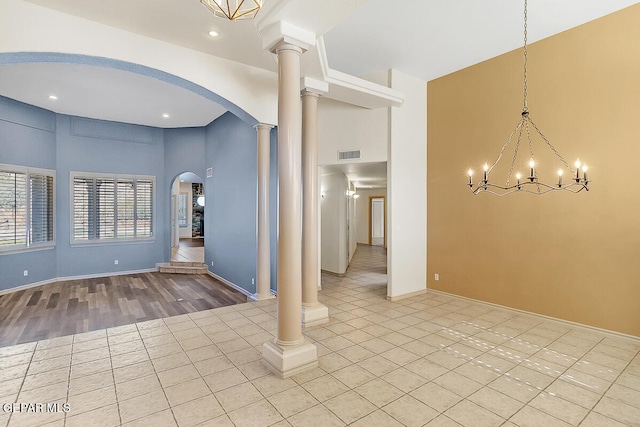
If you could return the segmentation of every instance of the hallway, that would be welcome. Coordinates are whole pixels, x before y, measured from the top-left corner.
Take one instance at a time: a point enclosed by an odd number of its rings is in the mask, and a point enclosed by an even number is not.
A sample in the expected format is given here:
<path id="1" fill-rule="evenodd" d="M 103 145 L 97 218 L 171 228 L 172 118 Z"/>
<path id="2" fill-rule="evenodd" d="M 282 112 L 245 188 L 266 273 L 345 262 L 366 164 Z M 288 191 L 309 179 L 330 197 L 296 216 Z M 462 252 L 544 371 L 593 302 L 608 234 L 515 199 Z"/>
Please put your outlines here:
<path id="1" fill-rule="evenodd" d="M 180 238 L 179 247 L 173 247 L 171 261 L 176 262 L 204 262 L 204 238 Z"/>
<path id="2" fill-rule="evenodd" d="M 359 246 L 345 277 L 324 275 L 320 300 L 330 308 L 330 322 L 303 331 L 318 349 L 319 367 L 285 380 L 272 376 L 262 363 L 261 345 L 272 338 L 276 325 L 276 300 L 258 301 L 0 349 L 2 402 L 69 402 L 70 413 L 1 413 L 0 425 L 35 427 L 52 421 L 65 426 L 189 426 L 206 425 L 323 427 L 351 425 L 358 426 L 567 426 L 638 425 L 640 421 L 640 342 L 432 291 L 396 302 L 386 300 L 385 249 Z"/>

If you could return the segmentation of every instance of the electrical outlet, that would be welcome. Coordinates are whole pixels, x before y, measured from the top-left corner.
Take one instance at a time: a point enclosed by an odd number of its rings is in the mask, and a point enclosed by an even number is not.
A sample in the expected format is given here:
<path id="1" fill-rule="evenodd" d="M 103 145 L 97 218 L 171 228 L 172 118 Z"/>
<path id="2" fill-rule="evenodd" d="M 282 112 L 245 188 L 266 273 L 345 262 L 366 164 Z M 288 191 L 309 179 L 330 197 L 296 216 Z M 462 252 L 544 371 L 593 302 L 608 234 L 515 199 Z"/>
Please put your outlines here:
<path id="1" fill-rule="evenodd" d="M 211 265 L 213 268 L 213 261 L 211 261 Z"/>
<path id="2" fill-rule="evenodd" d="M 437 272 L 434 276 L 435 281 L 439 281 L 439 275 Z"/>
<path id="3" fill-rule="evenodd" d="M 28 276 L 29 273 L 28 270 L 24 270 L 23 274 L 25 277 Z"/>
<path id="4" fill-rule="evenodd" d="M 255 283 L 255 278 L 252 278 L 251 283 L 253 286 Z"/>
<path id="5" fill-rule="evenodd" d="M 119 261 L 120 260 L 115 259 L 117 260 L 114 260 L 114 265 L 118 265 Z"/>

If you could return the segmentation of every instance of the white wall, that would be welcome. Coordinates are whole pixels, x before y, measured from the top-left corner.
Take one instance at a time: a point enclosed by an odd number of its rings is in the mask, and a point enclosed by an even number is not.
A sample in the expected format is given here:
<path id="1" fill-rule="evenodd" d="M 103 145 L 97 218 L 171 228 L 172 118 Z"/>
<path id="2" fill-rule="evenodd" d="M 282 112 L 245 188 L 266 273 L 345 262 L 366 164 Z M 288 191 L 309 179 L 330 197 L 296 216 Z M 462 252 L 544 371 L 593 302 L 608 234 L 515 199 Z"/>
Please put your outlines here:
<path id="1" fill-rule="evenodd" d="M 360 196 L 357 200 L 356 205 L 356 222 L 357 232 L 356 237 L 357 243 L 365 244 L 369 244 L 369 197 L 373 196 L 376 197 L 382 196 L 386 197 L 387 193 L 387 188 L 381 188 L 379 189 L 358 189 L 357 192 Z M 384 233 L 388 233 L 386 229 Z"/>
<path id="2" fill-rule="evenodd" d="M 387 107 L 373 110 L 355 106 L 321 97 L 318 106 L 318 131 L 319 165 L 326 165 L 342 163 L 338 161 L 338 150 L 361 149 L 361 160 L 349 160 L 348 163 L 369 162 L 382 162 L 387 160 L 387 149 L 389 124 Z"/>
<path id="3" fill-rule="evenodd" d="M 404 93 L 406 97 L 402 107 L 390 107 L 390 120 L 391 126 L 388 159 L 388 190 L 387 209 L 388 233 L 387 237 L 388 253 L 388 297 L 395 298 L 426 290 L 426 202 L 426 120 L 427 116 L 426 93 L 426 82 L 395 70 L 390 70 L 391 87 Z"/>
<path id="4" fill-rule="evenodd" d="M 348 188 L 348 181 L 345 175 L 340 173 L 336 174 L 323 175 L 321 178 L 321 194 L 325 195 L 321 199 L 321 269 L 330 272 L 338 274 L 345 274 L 347 267 L 347 241 L 346 230 L 347 204 L 346 191 Z"/>
<path id="5" fill-rule="evenodd" d="M 179 227 L 180 231 L 180 238 L 191 238 L 192 236 L 193 205 L 193 197 L 192 184 L 189 182 L 181 182 L 179 192 L 187 194 L 187 227 Z"/>

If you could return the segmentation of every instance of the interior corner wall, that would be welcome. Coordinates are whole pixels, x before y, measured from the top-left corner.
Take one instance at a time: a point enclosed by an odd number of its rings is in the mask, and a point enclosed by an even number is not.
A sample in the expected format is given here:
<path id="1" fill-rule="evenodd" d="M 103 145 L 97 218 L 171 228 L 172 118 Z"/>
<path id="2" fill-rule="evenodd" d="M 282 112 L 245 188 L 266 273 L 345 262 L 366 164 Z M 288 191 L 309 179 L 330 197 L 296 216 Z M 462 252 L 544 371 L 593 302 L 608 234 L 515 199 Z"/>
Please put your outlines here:
<path id="1" fill-rule="evenodd" d="M 214 175 L 205 179 L 205 261 L 210 271 L 228 281 L 252 294 L 256 292 L 255 284 L 257 255 L 257 134 L 254 128 L 230 113 L 226 113 L 206 127 L 206 168 L 211 167 Z"/>
<path id="2" fill-rule="evenodd" d="M 387 182 L 387 248 L 388 286 L 387 290 L 389 298 L 397 298 L 421 292 L 426 290 L 426 272 L 427 248 L 426 243 L 427 225 L 426 221 L 427 213 L 426 163 L 427 149 L 426 117 L 427 115 L 426 82 L 395 70 L 390 70 L 390 86 L 405 94 L 405 102 L 399 107 L 390 107 L 390 141 L 388 147 Z"/>
<path id="3" fill-rule="evenodd" d="M 465 170 L 472 166 L 477 172 L 483 163 L 494 160 L 519 118 L 522 105 L 522 50 L 516 50 L 428 83 L 428 245 L 429 287 L 463 296 L 636 336 L 640 336 L 640 264 L 637 259 L 640 252 L 640 193 L 632 187 L 638 175 L 638 95 L 640 91 L 640 4 L 628 8 L 530 45 L 528 60 L 528 104 L 532 119 L 571 164 L 578 157 L 590 165 L 590 191 L 577 194 L 556 192 L 541 196 L 518 194 L 497 198 L 490 195 L 470 195 Z M 538 177 L 558 180 L 554 172 L 561 164 L 540 161 Z M 526 158 L 515 167 L 527 172 Z M 536 154 L 548 150 L 541 144 L 534 147 Z M 439 273 L 440 281 L 434 281 L 432 273 Z"/>
<path id="4" fill-rule="evenodd" d="M 320 210 L 321 208 L 321 269 L 335 274 L 345 274 L 347 267 L 347 259 L 348 255 L 347 251 L 348 245 L 346 233 L 347 209 L 347 204 L 346 191 L 348 188 L 348 181 L 346 175 L 339 173 L 334 174 L 324 175 L 321 178 L 321 192 L 322 196 Z"/>

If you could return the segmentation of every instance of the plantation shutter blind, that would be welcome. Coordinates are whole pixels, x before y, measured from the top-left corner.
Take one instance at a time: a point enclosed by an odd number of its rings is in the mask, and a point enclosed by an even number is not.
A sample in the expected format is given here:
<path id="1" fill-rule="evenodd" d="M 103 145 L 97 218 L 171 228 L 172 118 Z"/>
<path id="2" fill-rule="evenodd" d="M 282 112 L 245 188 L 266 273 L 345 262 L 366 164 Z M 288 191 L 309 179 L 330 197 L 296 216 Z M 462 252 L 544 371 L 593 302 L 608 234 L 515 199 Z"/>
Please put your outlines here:
<path id="1" fill-rule="evenodd" d="M 134 181 L 131 179 L 119 179 L 117 189 L 117 236 L 120 238 L 130 238 L 135 236 L 134 218 L 135 206 L 135 198 Z"/>
<path id="2" fill-rule="evenodd" d="M 53 181 L 53 177 L 44 175 L 34 174 L 30 174 L 30 194 L 31 202 L 30 225 L 30 244 L 35 244 L 53 241 L 54 237 L 54 226 L 53 222 L 54 218 L 53 193 L 54 195 Z"/>
<path id="3" fill-rule="evenodd" d="M 27 203 L 26 184 L 27 174 L 4 170 L 0 170 L 0 246 L 11 245 L 26 245 L 27 241 L 27 223 L 26 219 L 27 215 Z"/>
<path id="4" fill-rule="evenodd" d="M 153 237 L 153 193 L 155 180 L 151 177 L 123 177 L 117 176 L 111 177 L 83 176 L 79 173 L 73 175 L 73 241 L 90 241 L 96 239 L 124 239 L 147 238 Z"/>
<path id="5" fill-rule="evenodd" d="M 137 237 L 153 237 L 153 181 L 148 179 L 137 179 L 137 192 L 136 223 Z"/>
<path id="6" fill-rule="evenodd" d="M 96 199 L 93 207 L 93 211 L 95 219 L 94 225 L 93 238 L 98 239 L 110 239 L 115 237 L 116 229 L 115 221 L 116 215 L 116 180 L 111 178 L 96 178 L 95 183 Z"/>

